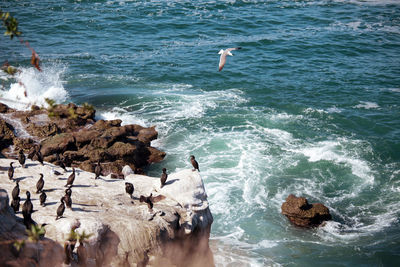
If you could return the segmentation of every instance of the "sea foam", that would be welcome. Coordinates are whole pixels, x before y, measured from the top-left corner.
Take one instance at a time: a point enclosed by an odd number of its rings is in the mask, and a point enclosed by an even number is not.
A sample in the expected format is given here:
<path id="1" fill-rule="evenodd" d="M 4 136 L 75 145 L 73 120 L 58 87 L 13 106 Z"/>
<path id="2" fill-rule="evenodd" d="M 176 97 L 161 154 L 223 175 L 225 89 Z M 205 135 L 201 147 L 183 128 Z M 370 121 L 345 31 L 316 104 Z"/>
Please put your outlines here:
<path id="1" fill-rule="evenodd" d="M 66 71 L 66 67 L 58 63 L 47 63 L 42 65 L 42 70 L 41 72 L 32 67 L 25 68 L 23 67 L 18 69 L 21 71 L 14 75 L 16 82 L 11 83 L 9 90 L 2 92 L 1 97 L 3 102 L 13 108 L 21 110 L 25 110 L 29 109 L 31 105 L 47 106 L 45 99 L 48 98 L 56 101 L 56 103 L 62 103 L 68 99 L 68 93 L 64 87 L 62 77 Z"/>

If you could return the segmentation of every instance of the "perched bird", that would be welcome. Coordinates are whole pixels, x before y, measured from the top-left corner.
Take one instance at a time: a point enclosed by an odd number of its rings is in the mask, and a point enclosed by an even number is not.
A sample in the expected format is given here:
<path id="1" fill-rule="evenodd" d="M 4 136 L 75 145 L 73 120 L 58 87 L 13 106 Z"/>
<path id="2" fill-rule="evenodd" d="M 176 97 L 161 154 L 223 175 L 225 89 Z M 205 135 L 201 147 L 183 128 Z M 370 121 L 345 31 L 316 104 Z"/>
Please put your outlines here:
<path id="1" fill-rule="evenodd" d="M 41 154 L 39 147 L 36 152 L 37 160 L 42 164 L 40 165 L 44 165 L 43 162 L 43 157 L 42 152 Z"/>
<path id="2" fill-rule="evenodd" d="M 100 160 L 99 160 L 95 168 L 95 179 L 99 178 L 100 174 L 101 176 L 102 169 L 100 164 Z"/>
<path id="3" fill-rule="evenodd" d="M 72 168 L 73 170 L 72 174 L 70 174 L 67 180 L 67 185 L 66 183 L 65 187 L 72 186 L 75 179 L 75 168 Z"/>
<path id="4" fill-rule="evenodd" d="M 23 205 L 22 211 L 28 214 L 32 214 L 33 210 L 33 205 L 31 201 L 30 196 L 31 196 L 29 191 L 26 191 L 26 197 L 27 197 Z"/>
<path id="5" fill-rule="evenodd" d="M 132 193 L 133 195 L 134 189 L 134 187 L 132 183 L 126 182 L 125 183 L 125 188 L 126 194 L 127 192 L 130 196 L 130 198 L 133 198 Z"/>
<path id="6" fill-rule="evenodd" d="M 33 205 L 30 198 L 30 192 L 28 191 L 27 190 L 26 195 L 27 199 L 25 201 L 22 207 L 22 212 L 24 220 L 24 223 L 27 228 L 28 229 L 29 229 L 31 224 L 32 224 L 32 220 L 31 215 L 33 211 Z"/>
<path id="7" fill-rule="evenodd" d="M 29 151 L 28 155 L 28 159 L 34 160 L 33 159 L 36 154 L 37 149 L 37 145 L 34 145 Z"/>
<path id="8" fill-rule="evenodd" d="M 37 188 L 36 194 L 37 194 L 43 190 L 44 184 L 43 174 L 41 173 L 40 172 L 40 177 L 36 184 L 36 188 Z"/>
<path id="9" fill-rule="evenodd" d="M 25 168 L 25 161 L 26 159 L 22 149 L 20 149 L 19 152 L 18 160 L 22 167 L 23 168 Z"/>
<path id="10" fill-rule="evenodd" d="M 67 170 L 63 160 L 61 159 L 58 153 L 56 155 L 56 161 L 59 166 L 66 172 L 67 172 Z"/>
<path id="11" fill-rule="evenodd" d="M 234 55 L 229 51 L 237 50 L 241 49 L 241 47 L 237 47 L 235 48 L 228 48 L 224 50 L 222 49 L 217 53 L 221 55 L 220 57 L 219 64 L 219 70 L 220 72 L 223 68 L 226 62 L 226 57 L 227 55 L 232 56 Z"/>
<path id="12" fill-rule="evenodd" d="M 16 182 L 16 186 L 13 188 L 12 193 L 12 198 L 15 199 L 19 197 L 20 190 L 19 185 L 19 181 L 17 180 Z"/>
<path id="13" fill-rule="evenodd" d="M 63 197 L 60 199 L 61 203 L 57 209 L 57 213 L 56 220 L 57 220 L 62 217 L 63 214 L 65 210 L 64 199 Z"/>
<path id="14" fill-rule="evenodd" d="M 18 195 L 15 199 L 14 197 L 11 203 L 11 206 L 16 214 L 17 211 L 19 211 L 20 203 L 20 198 Z"/>
<path id="15" fill-rule="evenodd" d="M 152 197 L 152 192 L 149 197 L 144 197 L 146 196 L 141 195 L 139 200 L 141 201 L 139 202 L 143 202 L 147 203 L 147 205 L 150 211 L 151 209 L 152 211 L 153 206 Z"/>
<path id="16" fill-rule="evenodd" d="M 43 190 L 39 198 L 40 200 L 40 205 L 44 207 L 45 205 L 45 203 L 47 196 L 46 194 Z"/>
<path id="17" fill-rule="evenodd" d="M 10 166 L 8 170 L 8 174 L 9 180 L 12 180 L 14 175 L 14 171 L 13 162 L 10 162 Z"/>
<path id="18" fill-rule="evenodd" d="M 65 194 L 63 198 L 64 198 L 64 203 L 66 204 L 67 208 L 73 209 L 72 208 L 72 200 L 71 196 L 72 194 L 72 190 L 69 188 L 68 187 L 65 191 Z"/>
<path id="19" fill-rule="evenodd" d="M 196 161 L 194 156 L 192 155 L 191 154 L 190 158 L 192 165 L 194 169 L 191 171 L 195 171 L 197 168 L 198 172 L 199 170 L 200 172 L 198 162 Z"/>
<path id="20" fill-rule="evenodd" d="M 160 179 L 161 183 L 161 188 L 165 185 L 168 175 L 166 172 L 166 168 L 163 168 L 162 170 L 162 174 Z"/>

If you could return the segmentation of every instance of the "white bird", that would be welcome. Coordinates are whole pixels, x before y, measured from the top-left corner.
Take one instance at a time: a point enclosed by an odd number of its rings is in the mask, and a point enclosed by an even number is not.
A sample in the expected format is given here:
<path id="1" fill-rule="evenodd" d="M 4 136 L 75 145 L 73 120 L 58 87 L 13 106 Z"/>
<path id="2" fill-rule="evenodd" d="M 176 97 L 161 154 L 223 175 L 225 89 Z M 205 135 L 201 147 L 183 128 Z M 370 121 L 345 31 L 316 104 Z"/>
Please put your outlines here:
<path id="1" fill-rule="evenodd" d="M 226 57 L 227 55 L 232 56 L 234 55 L 229 51 L 237 50 L 241 49 L 241 47 L 237 47 L 235 48 L 228 48 L 224 50 L 222 49 L 217 53 L 220 54 L 221 54 L 219 64 L 219 70 L 220 72 L 223 68 L 226 62 Z"/>

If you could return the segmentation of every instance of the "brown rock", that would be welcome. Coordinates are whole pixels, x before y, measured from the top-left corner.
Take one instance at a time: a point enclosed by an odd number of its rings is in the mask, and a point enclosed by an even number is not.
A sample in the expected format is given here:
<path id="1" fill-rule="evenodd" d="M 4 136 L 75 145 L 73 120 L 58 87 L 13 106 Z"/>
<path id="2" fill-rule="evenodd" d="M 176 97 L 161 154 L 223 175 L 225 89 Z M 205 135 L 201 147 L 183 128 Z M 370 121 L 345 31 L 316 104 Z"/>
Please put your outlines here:
<path id="1" fill-rule="evenodd" d="M 6 105 L 2 103 L 0 103 L 0 113 L 7 113 L 9 109 L 10 108 Z"/>
<path id="2" fill-rule="evenodd" d="M 81 131 L 73 133 L 73 135 L 75 138 L 76 144 L 78 147 L 82 147 L 90 143 L 96 138 L 100 135 L 100 132 L 96 130 L 86 129 L 82 129 Z"/>
<path id="3" fill-rule="evenodd" d="M 76 150 L 75 141 L 74 137 L 69 133 L 61 133 L 46 139 L 41 142 L 41 147 L 42 145 L 41 151 L 44 157 L 47 156 L 57 153 L 61 154 L 65 151 L 70 150 Z"/>
<path id="4" fill-rule="evenodd" d="M 158 135 L 158 133 L 155 129 L 155 126 L 147 128 L 144 128 L 140 130 L 139 131 L 138 137 L 139 141 L 140 141 L 146 144 L 150 144 L 151 141 L 157 139 Z"/>
<path id="5" fill-rule="evenodd" d="M 148 149 L 150 153 L 150 155 L 148 159 L 148 163 L 157 163 L 162 161 L 166 155 L 166 153 L 157 149 L 152 147 L 148 147 Z"/>
<path id="6" fill-rule="evenodd" d="M 106 150 L 106 153 L 115 159 L 122 159 L 128 157 L 132 157 L 136 152 L 136 146 L 132 145 L 132 144 L 120 142 L 116 142 L 110 147 Z"/>
<path id="7" fill-rule="evenodd" d="M 14 130 L 13 126 L 9 124 L 4 120 L 0 118 L 0 149 L 6 148 L 7 147 L 13 143 L 13 139 L 15 138 Z"/>
<path id="8" fill-rule="evenodd" d="M 60 133 L 60 129 L 58 128 L 57 124 L 53 122 L 49 122 L 49 123 L 42 125 L 31 123 L 25 128 L 29 131 L 27 132 L 31 133 L 33 136 L 42 137 L 47 137 L 55 135 L 59 133 Z M 25 123 L 29 123 L 29 120 L 28 122 Z"/>
<path id="9" fill-rule="evenodd" d="M 122 122 L 121 120 L 117 119 L 115 120 L 110 120 L 108 121 L 104 120 L 100 120 L 96 121 L 96 123 L 91 127 L 98 130 L 103 130 L 107 129 L 111 127 L 120 127 Z"/>
<path id="10" fill-rule="evenodd" d="M 287 197 L 286 201 L 282 204 L 281 209 L 283 214 L 294 224 L 298 226 L 305 227 L 311 227 L 320 225 L 324 221 L 332 219 L 328 208 L 322 204 L 318 203 L 313 204 L 309 204 L 307 200 L 303 197 L 297 197 L 292 194 Z"/>
<path id="11" fill-rule="evenodd" d="M 46 162 L 56 162 L 56 152 L 63 158 L 66 166 L 79 166 L 85 170 L 93 172 L 93 165 L 99 161 L 104 165 L 103 176 L 112 173 L 120 173 L 124 165 L 130 165 L 134 170 L 143 168 L 150 163 L 159 162 L 165 157 L 165 153 L 151 147 L 150 142 L 157 138 L 158 134 L 154 126 L 147 128 L 134 124 L 121 126 L 122 121 L 118 119 L 109 121 L 101 120 L 94 122 L 95 111 L 92 106 L 85 104 L 81 107 L 71 103 L 67 105 L 62 104 L 53 105 L 46 109 L 34 107 L 29 111 L 12 111 L 12 119 L 19 119 L 32 138 L 24 139 L 14 135 L 14 130 L 13 126 L 0 119 L 0 148 L 5 148 L 12 144 L 16 147 L 29 151 L 40 139 L 41 152 Z M 6 105 L 0 106 L 0 111 L 10 111 Z"/>

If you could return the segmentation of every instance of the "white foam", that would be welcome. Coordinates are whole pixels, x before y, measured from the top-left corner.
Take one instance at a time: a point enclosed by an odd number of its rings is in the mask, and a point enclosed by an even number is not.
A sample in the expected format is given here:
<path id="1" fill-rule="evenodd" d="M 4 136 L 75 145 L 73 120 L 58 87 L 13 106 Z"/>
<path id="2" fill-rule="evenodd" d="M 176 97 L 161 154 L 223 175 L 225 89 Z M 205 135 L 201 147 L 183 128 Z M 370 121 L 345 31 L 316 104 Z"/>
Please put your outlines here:
<path id="1" fill-rule="evenodd" d="M 364 179 L 368 184 L 373 184 L 374 180 L 371 170 L 366 161 L 356 158 L 352 155 L 348 155 L 348 152 L 343 149 L 343 144 L 339 141 L 323 141 L 316 144 L 297 150 L 301 153 L 308 157 L 310 162 L 314 162 L 323 160 L 332 161 L 336 163 L 343 163 L 352 168 L 352 173 L 357 176 Z M 342 142 L 346 142 L 345 140 L 341 140 Z"/>
<path id="2" fill-rule="evenodd" d="M 379 105 L 377 103 L 364 101 L 360 101 L 360 104 L 354 106 L 354 108 L 372 109 L 378 109 L 379 107 Z"/>
<path id="3" fill-rule="evenodd" d="M 42 64 L 42 73 L 32 67 L 26 68 L 18 68 L 22 72 L 15 74 L 17 82 L 11 84 L 9 90 L 2 93 L 2 101 L 13 108 L 25 110 L 30 108 L 31 105 L 47 106 L 45 99 L 46 98 L 52 99 L 59 103 L 65 102 L 69 95 L 63 86 L 62 75 L 66 72 L 66 67 L 57 63 Z"/>

